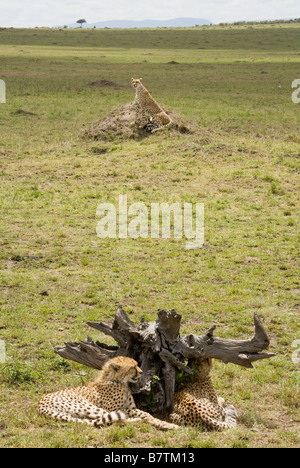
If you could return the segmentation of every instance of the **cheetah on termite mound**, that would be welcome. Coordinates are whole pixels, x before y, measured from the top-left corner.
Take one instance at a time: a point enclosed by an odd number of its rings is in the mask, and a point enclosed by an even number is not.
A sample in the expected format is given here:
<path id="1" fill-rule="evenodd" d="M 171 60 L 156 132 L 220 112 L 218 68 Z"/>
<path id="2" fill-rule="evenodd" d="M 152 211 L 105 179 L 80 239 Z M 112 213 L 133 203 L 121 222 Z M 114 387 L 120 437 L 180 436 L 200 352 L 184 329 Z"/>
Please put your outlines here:
<path id="1" fill-rule="evenodd" d="M 135 88 L 136 92 L 134 104 L 136 109 L 136 124 L 141 128 L 148 127 L 146 126 L 152 127 L 151 132 L 152 133 L 156 132 L 165 128 L 172 124 L 172 119 L 167 115 L 145 87 L 141 82 L 141 78 L 137 79 L 132 78 L 131 81 L 132 86 Z"/>

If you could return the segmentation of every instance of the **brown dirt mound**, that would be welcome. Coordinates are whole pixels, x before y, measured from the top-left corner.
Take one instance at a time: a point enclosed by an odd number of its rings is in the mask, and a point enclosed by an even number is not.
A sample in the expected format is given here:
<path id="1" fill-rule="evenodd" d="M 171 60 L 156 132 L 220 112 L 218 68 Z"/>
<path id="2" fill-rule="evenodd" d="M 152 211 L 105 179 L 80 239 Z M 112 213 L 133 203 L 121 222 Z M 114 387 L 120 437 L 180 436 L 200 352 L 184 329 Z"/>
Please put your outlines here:
<path id="1" fill-rule="evenodd" d="M 136 117 L 133 103 L 127 103 L 116 108 L 107 115 L 100 121 L 91 124 L 89 128 L 85 130 L 83 136 L 96 140 L 108 141 L 134 139 L 142 139 L 151 135 L 151 125 L 141 129 L 137 128 L 133 123 Z M 199 131 L 199 126 L 195 123 L 185 118 L 181 117 L 170 111 L 165 111 L 172 118 L 173 122 L 172 126 L 161 132 L 178 132 L 184 134 L 193 134 Z"/>

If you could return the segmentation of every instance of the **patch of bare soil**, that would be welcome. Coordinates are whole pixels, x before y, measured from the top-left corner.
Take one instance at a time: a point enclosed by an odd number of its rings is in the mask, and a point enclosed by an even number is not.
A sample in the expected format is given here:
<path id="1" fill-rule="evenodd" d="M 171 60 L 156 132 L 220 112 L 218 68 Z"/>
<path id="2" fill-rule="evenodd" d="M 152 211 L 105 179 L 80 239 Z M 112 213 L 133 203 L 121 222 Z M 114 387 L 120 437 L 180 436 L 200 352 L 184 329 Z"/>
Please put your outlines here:
<path id="1" fill-rule="evenodd" d="M 30 116 L 34 116 L 38 115 L 32 112 L 26 111 L 22 109 L 18 109 L 18 110 L 12 113 L 15 115 L 22 115 L 27 116 L 25 115 Z"/>
<path id="2" fill-rule="evenodd" d="M 136 118 L 134 103 L 132 102 L 117 107 L 113 110 L 101 120 L 92 124 L 84 131 L 83 136 L 89 138 L 96 140 L 108 141 L 119 140 L 135 139 L 139 140 L 150 136 L 153 126 L 150 121 L 149 124 L 142 128 L 138 128 L 134 123 Z M 196 123 L 167 110 L 166 113 L 172 118 L 173 122 L 172 126 L 164 130 L 160 132 L 178 132 L 182 134 L 193 134 L 199 132 L 200 128 Z"/>
<path id="3" fill-rule="evenodd" d="M 90 83 L 90 86 L 97 87 L 107 87 L 105 86 L 112 87 L 118 87 L 119 85 L 117 83 L 110 80 L 104 79 L 98 79 L 100 80 L 96 80 Z"/>

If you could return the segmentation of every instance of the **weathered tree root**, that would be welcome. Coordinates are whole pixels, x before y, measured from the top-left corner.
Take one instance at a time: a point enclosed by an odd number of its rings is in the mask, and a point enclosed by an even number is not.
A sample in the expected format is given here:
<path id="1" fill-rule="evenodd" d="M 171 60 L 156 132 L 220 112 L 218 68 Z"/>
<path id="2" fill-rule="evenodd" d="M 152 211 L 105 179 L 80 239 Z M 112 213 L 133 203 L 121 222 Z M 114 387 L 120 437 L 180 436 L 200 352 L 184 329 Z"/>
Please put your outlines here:
<path id="1" fill-rule="evenodd" d="M 92 341 L 88 336 L 87 340 L 55 347 L 55 352 L 64 358 L 83 364 L 96 369 L 101 369 L 104 363 L 109 359 L 119 355 L 128 356 L 138 361 L 143 373 L 138 383 L 132 387 L 132 392 L 142 398 L 142 396 L 152 395 L 152 409 L 156 412 L 164 412 L 171 408 L 175 389 L 176 369 L 187 374 L 193 374 L 188 364 L 189 359 L 202 357 L 219 359 L 226 363 L 230 362 L 248 368 L 252 368 L 255 361 L 272 357 L 274 353 L 262 353 L 269 345 L 269 339 L 257 313 L 254 314 L 254 322 L 255 332 L 253 338 L 246 340 L 233 340 L 214 337 L 215 325 L 202 335 L 191 334 L 181 337 L 179 333 L 181 320 L 181 316 L 173 309 L 169 311 L 162 309 L 158 309 L 158 318 L 152 322 L 146 322 L 142 316 L 138 325 L 131 321 L 120 305 L 117 310 L 113 324 L 109 325 L 103 322 L 86 322 L 89 326 L 101 332 L 114 338 L 119 346 L 110 346 L 104 343 Z"/>

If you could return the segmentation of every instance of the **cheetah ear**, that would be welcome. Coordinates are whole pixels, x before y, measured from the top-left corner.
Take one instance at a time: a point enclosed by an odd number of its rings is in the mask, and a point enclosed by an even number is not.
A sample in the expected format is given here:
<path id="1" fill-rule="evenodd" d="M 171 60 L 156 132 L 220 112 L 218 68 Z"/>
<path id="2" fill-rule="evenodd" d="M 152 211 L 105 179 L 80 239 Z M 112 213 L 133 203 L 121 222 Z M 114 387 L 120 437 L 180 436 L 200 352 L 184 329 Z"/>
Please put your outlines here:
<path id="1" fill-rule="evenodd" d="M 118 371 L 120 369 L 120 365 L 113 363 L 110 364 L 111 368 L 115 371 Z"/>

